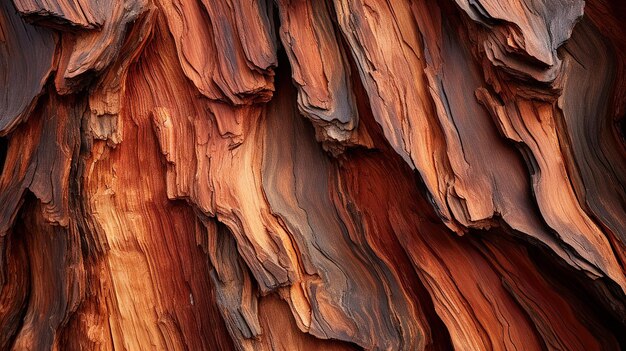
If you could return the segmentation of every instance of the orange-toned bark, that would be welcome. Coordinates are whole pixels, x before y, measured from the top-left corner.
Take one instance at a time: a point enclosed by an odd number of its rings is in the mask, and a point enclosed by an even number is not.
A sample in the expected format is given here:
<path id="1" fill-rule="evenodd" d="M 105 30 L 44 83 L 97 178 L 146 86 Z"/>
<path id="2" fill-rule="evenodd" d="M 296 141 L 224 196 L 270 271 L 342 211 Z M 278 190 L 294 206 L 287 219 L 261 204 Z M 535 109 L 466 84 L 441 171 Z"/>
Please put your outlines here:
<path id="1" fill-rule="evenodd" d="M 626 155 L 625 130 L 626 34 L 621 22 L 626 10 L 617 0 L 446 0 L 276 0 L 122 0 L 6 0 L 0 8 L 0 350 L 618 350 L 626 347 Z"/>

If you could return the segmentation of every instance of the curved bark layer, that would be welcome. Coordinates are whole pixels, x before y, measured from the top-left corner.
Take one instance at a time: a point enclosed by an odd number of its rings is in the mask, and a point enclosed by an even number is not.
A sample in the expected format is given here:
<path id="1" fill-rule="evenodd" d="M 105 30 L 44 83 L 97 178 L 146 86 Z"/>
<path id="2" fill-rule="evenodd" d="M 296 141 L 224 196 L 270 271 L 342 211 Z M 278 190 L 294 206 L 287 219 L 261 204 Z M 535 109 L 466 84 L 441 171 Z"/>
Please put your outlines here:
<path id="1" fill-rule="evenodd" d="M 626 8 L 617 0 L 423 0 L 380 1 L 376 0 L 117 0 L 6 0 L 0 4 L 0 321 L 0 350 L 349 350 L 616 350 L 626 348 L 626 120 L 626 30 L 622 23 Z"/>

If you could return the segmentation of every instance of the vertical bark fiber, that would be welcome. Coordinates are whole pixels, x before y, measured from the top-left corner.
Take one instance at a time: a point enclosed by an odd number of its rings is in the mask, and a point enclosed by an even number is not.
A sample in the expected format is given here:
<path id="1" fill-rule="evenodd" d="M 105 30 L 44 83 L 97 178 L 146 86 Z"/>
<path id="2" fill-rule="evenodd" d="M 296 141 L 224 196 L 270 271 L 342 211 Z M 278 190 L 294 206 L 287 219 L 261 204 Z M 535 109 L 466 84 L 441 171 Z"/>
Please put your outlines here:
<path id="1" fill-rule="evenodd" d="M 3 0 L 0 11 L 0 350 L 626 350 L 626 45 L 625 6 L 618 0 L 118 0 Z"/>

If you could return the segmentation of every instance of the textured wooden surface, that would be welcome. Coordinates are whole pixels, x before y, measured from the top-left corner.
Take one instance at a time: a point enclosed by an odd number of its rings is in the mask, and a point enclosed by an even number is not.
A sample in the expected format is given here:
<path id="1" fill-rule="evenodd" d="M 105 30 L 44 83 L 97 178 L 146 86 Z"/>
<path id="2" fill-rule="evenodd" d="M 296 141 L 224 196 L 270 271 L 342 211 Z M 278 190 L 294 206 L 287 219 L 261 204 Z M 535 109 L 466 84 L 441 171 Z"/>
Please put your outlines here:
<path id="1" fill-rule="evenodd" d="M 626 47 L 625 6 L 618 0 L 398 0 L 5 0 L 0 5 L 0 350 L 615 350 L 626 349 Z"/>

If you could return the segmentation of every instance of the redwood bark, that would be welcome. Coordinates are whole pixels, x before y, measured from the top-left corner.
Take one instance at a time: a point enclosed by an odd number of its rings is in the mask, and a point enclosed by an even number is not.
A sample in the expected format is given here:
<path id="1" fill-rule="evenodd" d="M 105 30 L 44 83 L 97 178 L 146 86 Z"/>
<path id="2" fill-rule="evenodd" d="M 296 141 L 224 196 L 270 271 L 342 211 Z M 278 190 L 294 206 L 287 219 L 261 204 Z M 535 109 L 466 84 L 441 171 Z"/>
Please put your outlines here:
<path id="1" fill-rule="evenodd" d="M 626 47 L 625 6 L 618 0 L 253 0 L 5 0 L 0 6 L 0 350 L 626 350 Z"/>

